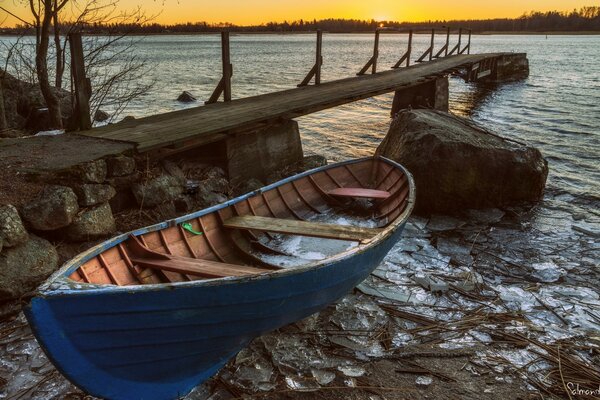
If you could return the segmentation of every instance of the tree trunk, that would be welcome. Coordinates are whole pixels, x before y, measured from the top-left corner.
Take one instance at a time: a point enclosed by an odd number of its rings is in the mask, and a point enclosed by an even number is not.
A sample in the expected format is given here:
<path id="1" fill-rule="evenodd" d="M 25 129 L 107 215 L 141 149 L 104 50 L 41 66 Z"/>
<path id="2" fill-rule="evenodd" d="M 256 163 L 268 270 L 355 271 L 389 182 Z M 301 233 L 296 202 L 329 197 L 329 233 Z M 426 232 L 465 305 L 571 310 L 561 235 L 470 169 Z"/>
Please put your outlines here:
<path id="1" fill-rule="evenodd" d="M 44 13 L 39 33 L 39 38 L 38 47 L 36 53 L 36 70 L 41 92 L 48 108 L 49 116 L 49 121 L 52 128 L 58 129 L 62 129 L 62 120 L 59 100 L 57 96 L 53 91 L 49 81 L 49 77 L 47 63 L 50 29 L 53 13 L 53 8 L 51 4 L 44 5 Z"/>
<path id="2" fill-rule="evenodd" d="M 0 76 L 0 130 L 3 130 L 8 128 L 5 112 L 4 101 L 3 90 L 2 85 L 3 87 L 3 78 L 4 77 Z"/>
<path id="3" fill-rule="evenodd" d="M 56 2 L 52 2 L 55 4 L 55 8 L 53 12 L 53 22 L 54 36 L 54 40 L 56 51 L 56 66 L 55 87 L 58 89 L 62 88 L 62 83 L 65 65 L 64 60 L 64 55 L 61 42 L 60 35 L 60 27 L 58 21 L 58 10 L 56 10 Z"/>

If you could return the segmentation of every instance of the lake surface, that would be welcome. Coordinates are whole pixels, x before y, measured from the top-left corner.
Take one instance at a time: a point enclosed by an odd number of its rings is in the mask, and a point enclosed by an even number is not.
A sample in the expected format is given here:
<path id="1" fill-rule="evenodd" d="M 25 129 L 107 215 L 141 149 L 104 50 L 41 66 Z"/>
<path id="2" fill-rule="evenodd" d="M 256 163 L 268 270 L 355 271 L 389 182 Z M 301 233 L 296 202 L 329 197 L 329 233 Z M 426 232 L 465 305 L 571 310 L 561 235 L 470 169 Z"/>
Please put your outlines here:
<path id="1" fill-rule="evenodd" d="M 597 217 L 600 194 L 600 36 L 577 36 L 507 35 L 479 36 L 472 37 L 472 52 L 527 52 L 532 73 L 528 79 L 491 88 L 468 84 L 457 78 L 451 78 L 450 107 L 453 112 L 468 116 L 503 135 L 523 141 L 540 148 L 550 165 L 549 190 L 573 197 L 573 201 Z M 146 58 L 150 69 L 145 79 L 154 82 L 154 87 L 147 95 L 131 104 L 123 115 L 143 116 L 186 107 L 175 100 L 181 91 L 188 90 L 200 100 L 207 100 L 220 78 L 220 39 L 218 35 L 173 35 L 141 38 L 134 48 L 139 55 Z M 232 35 L 231 40 L 231 54 L 234 71 L 232 86 L 233 98 L 239 98 L 292 88 L 303 79 L 314 63 L 315 34 L 297 35 Z M 323 154 L 333 161 L 372 154 L 388 129 L 392 94 L 387 94 L 310 115 L 299 120 L 305 151 Z M 322 81 L 328 81 L 353 76 L 371 56 L 373 36 L 364 34 L 325 34 L 323 40 L 323 58 Z M 382 34 L 380 44 L 379 70 L 388 69 L 405 52 L 407 35 Z M 413 61 L 428 47 L 429 35 L 415 35 Z M 439 36 L 435 48 L 440 48 L 446 38 Z"/>

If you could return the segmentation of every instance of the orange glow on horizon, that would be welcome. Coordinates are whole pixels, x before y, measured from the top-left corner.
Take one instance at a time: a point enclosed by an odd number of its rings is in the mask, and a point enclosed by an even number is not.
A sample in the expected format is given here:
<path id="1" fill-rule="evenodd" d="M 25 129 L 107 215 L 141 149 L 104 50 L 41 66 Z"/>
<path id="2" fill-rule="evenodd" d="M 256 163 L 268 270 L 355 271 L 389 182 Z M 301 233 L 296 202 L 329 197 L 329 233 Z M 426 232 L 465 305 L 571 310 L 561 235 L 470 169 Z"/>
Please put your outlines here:
<path id="1" fill-rule="evenodd" d="M 273 21 L 278 22 L 302 19 L 306 20 L 336 18 L 384 21 L 405 21 L 418 22 L 432 20 L 482 19 L 509 17 L 517 17 L 528 11 L 572 10 L 595 2 L 590 0 L 491 0 L 484 2 L 480 0 L 421 0 L 417 1 L 381 0 L 373 0 L 366 2 L 362 0 L 293 0 L 224 0 L 217 2 L 202 0 L 166 0 L 162 1 L 120 0 L 119 8 L 126 10 L 140 6 L 150 15 L 156 15 L 155 22 L 166 24 L 204 21 L 210 23 L 228 22 L 238 25 L 258 25 Z M 11 0 L 0 0 L 0 5 L 27 20 L 32 19 L 23 3 Z M 13 26 L 19 21 L 0 10 L 0 26 Z"/>

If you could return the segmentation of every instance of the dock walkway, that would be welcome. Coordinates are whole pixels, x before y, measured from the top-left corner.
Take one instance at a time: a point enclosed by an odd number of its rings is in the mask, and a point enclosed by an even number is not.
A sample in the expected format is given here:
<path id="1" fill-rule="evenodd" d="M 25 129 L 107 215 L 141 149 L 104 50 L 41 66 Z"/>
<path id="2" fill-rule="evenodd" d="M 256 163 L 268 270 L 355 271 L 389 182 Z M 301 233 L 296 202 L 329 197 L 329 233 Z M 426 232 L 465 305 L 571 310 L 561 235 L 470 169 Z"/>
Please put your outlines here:
<path id="1" fill-rule="evenodd" d="M 141 118 L 79 132 L 81 135 L 130 143 L 134 145 L 138 153 L 142 153 L 162 148 L 196 146 L 215 142 L 225 139 L 229 134 L 255 130 L 278 121 L 294 118 L 336 106 L 413 86 L 460 69 L 467 67 L 473 70 L 477 64 L 503 56 L 508 53 L 489 53 L 455 55 L 407 67 L 333 81 L 312 86 L 307 86 L 225 102 L 214 103 L 194 108 Z"/>

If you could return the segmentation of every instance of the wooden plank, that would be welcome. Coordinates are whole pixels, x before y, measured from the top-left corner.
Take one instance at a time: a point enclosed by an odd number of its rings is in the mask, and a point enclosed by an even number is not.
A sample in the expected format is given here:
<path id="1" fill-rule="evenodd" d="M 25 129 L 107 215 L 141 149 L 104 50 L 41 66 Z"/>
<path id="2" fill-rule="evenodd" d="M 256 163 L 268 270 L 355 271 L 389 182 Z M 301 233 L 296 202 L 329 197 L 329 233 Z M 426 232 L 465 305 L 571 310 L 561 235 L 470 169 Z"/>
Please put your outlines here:
<path id="1" fill-rule="evenodd" d="M 267 272 L 272 272 L 272 270 L 230 264 L 213 261 L 180 257 L 174 256 L 169 256 L 170 259 L 147 258 L 141 257 L 132 257 L 131 261 L 135 264 L 148 268 L 157 269 L 163 271 L 176 272 L 182 274 L 205 277 L 217 278 L 221 277 L 254 275 Z"/>
<path id="2" fill-rule="evenodd" d="M 359 188 L 352 188 L 345 187 L 341 188 L 338 188 L 328 191 L 329 196 L 330 195 L 342 197 L 364 198 L 381 199 L 386 199 L 391 196 L 391 193 L 387 191 Z"/>
<path id="3" fill-rule="evenodd" d="M 327 238 L 345 240 L 360 241 L 370 239 L 381 231 L 380 229 L 338 225 L 294 220 L 272 218 L 255 216 L 237 216 L 224 221 L 225 228 L 240 229 L 247 229 L 305 236 Z"/>

